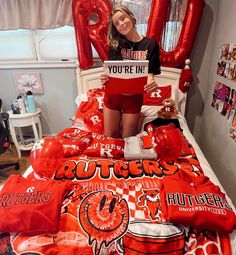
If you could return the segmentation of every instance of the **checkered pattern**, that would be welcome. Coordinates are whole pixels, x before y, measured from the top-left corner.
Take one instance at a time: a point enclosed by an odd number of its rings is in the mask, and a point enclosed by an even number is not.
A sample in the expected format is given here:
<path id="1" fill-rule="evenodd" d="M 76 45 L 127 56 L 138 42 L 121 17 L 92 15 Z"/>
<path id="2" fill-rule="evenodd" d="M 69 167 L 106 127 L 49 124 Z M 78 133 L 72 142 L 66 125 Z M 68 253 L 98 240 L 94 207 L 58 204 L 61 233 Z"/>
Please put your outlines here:
<path id="1" fill-rule="evenodd" d="M 122 198 L 126 200 L 128 204 L 130 213 L 130 221 L 137 220 L 148 220 L 150 219 L 148 215 L 149 213 L 147 208 L 138 206 L 138 198 L 143 194 L 142 190 L 142 186 L 140 183 L 139 185 L 133 186 L 124 187 L 117 185 L 110 185 L 109 184 L 108 189 L 112 191 L 122 199 Z"/>

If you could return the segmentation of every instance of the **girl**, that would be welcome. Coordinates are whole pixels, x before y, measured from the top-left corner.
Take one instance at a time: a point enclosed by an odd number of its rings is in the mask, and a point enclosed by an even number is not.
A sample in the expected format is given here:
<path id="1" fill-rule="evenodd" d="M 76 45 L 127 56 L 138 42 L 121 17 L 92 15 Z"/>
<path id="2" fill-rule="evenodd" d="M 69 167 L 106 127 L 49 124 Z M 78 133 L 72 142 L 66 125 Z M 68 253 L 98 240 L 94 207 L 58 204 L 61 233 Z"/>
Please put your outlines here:
<path id="1" fill-rule="evenodd" d="M 109 55 L 109 60 L 149 60 L 148 76 L 147 83 L 144 88 L 144 92 L 151 92 L 157 90 L 157 85 L 154 79 L 154 74 L 160 74 L 159 46 L 154 39 L 150 39 L 143 36 L 138 33 L 135 26 L 136 24 L 136 20 L 132 12 L 125 6 L 120 6 L 112 10 L 110 17 L 108 36 L 110 48 Z M 124 94 L 111 94 L 105 93 L 104 102 L 104 107 L 103 111 L 104 115 L 104 131 L 106 136 L 116 138 L 123 138 L 136 135 L 138 133 L 141 107 L 143 103 L 143 95 L 141 94 L 130 95 Z M 105 86 L 106 81 L 109 79 L 104 73 L 101 77 L 102 84 Z"/>

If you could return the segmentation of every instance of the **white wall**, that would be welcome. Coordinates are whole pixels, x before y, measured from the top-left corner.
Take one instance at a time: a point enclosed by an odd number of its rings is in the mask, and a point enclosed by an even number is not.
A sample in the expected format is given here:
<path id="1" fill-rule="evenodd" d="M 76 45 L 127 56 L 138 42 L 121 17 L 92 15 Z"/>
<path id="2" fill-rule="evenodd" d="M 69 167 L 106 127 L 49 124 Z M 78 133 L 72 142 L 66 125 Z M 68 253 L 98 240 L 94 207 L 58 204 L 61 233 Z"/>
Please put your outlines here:
<path id="1" fill-rule="evenodd" d="M 203 112 L 200 133 L 199 142 L 202 149 L 208 160 L 222 184 L 224 188 L 236 206 L 236 143 L 227 135 L 229 130 L 229 124 L 226 117 L 217 112 L 211 105 L 214 83 L 217 81 L 221 82 L 232 88 L 236 89 L 236 83 L 220 77 L 216 74 L 216 70 L 219 54 L 220 45 L 226 43 L 236 43 L 236 32 L 235 28 L 236 20 L 236 1 L 228 0 L 218 1 L 219 3 L 216 23 L 215 24 L 215 31 L 214 40 L 211 44 L 212 52 L 212 57 L 208 63 L 209 64 L 205 71 L 209 73 L 209 77 L 207 80 L 208 86 L 208 90 L 206 95 L 204 111 Z M 201 82 L 205 82 L 201 75 L 199 78 Z"/>
<path id="2" fill-rule="evenodd" d="M 39 69 L 4 69 L 0 70 L 0 97 L 3 101 L 3 108 L 5 111 L 10 109 L 10 104 L 17 96 L 16 92 L 16 88 L 14 78 L 14 74 L 16 73 L 39 72 L 42 80 L 44 92 L 42 95 L 35 95 L 35 99 L 37 104 L 42 110 L 42 117 L 43 135 L 53 135 L 61 131 L 65 128 L 71 126 L 71 122 L 69 119 L 74 116 L 76 109 L 76 105 L 74 102 L 78 92 L 77 93 L 76 79 L 75 68 L 41 68 Z M 26 135 L 30 135 L 31 129 L 23 130 Z"/>

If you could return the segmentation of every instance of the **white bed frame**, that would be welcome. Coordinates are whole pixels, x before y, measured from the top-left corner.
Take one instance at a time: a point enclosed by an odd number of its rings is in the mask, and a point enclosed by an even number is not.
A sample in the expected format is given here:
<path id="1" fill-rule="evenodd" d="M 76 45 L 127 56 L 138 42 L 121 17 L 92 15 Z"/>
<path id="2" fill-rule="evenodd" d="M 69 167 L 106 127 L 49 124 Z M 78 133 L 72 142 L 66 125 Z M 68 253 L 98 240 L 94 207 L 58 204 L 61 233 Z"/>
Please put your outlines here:
<path id="1" fill-rule="evenodd" d="M 82 70 L 78 67 L 76 70 L 77 84 L 78 95 L 81 95 L 86 94 L 89 89 L 97 88 L 101 88 L 100 74 L 103 73 L 103 67 L 91 68 L 93 69 L 86 70 Z M 156 80 L 158 85 L 160 86 L 171 85 L 175 87 L 176 88 L 178 88 L 180 75 L 182 69 L 166 67 L 161 67 L 161 74 L 155 76 L 155 80 Z M 186 101 L 187 93 L 185 93 L 184 96 L 183 101 L 182 99 L 179 106 L 178 104 L 179 111 L 183 114 L 185 113 Z"/>

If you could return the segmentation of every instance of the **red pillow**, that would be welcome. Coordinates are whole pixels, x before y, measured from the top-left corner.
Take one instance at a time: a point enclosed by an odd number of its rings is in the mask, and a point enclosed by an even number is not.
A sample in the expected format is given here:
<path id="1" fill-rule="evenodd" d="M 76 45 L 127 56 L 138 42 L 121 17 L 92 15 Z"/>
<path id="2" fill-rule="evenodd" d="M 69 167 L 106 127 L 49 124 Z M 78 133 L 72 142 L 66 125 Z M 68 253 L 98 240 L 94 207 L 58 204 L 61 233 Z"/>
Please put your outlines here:
<path id="1" fill-rule="evenodd" d="M 79 106 L 75 115 L 76 118 L 80 118 L 83 119 L 89 111 L 94 111 L 98 110 L 98 106 L 99 106 L 98 102 L 94 101 L 82 101 Z"/>
<path id="2" fill-rule="evenodd" d="M 89 145 L 92 141 L 92 133 L 84 130 L 81 130 L 77 128 L 66 128 L 55 137 L 62 143 L 63 147 L 64 157 L 68 157 L 77 156 L 83 153 L 83 152 Z"/>
<path id="3" fill-rule="evenodd" d="M 89 89 L 87 93 L 88 102 L 89 101 L 94 101 L 98 102 L 98 109 L 101 110 L 103 109 L 103 105 L 105 90 L 102 88 L 96 88 L 94 89 Z"/>
<path id="4" fill-rule="evenodd" d="M 112 138 L 108 138 L 103 135 L 96 135 L 93 137 L 93 141 L 90 145 L 84 152 L 85 155 L 95 157 L 117 158 L 123 158 L 124 156 L 124 147 L 125 143 L 123 139 Z"/>
<path id="5" fill-rule="evenodd" d="M 159 86 L 157 90 L 153 92 L 147 93 L 144 94 L 144 105 L 150 105 L 161 106 L 164 99 L 172 97 L 171 96 L 171 85 L 166 85 L 168 86 Z"/>
<path id="6" fill-rule="evenodd" d="M 104 132 L 103 118 L 103 114 L 98 110 L 94 111 L 89 111 L 84 117 L 84 123 L 87 128 L 92 132 L 99 134 L 103 134 Z"/>

